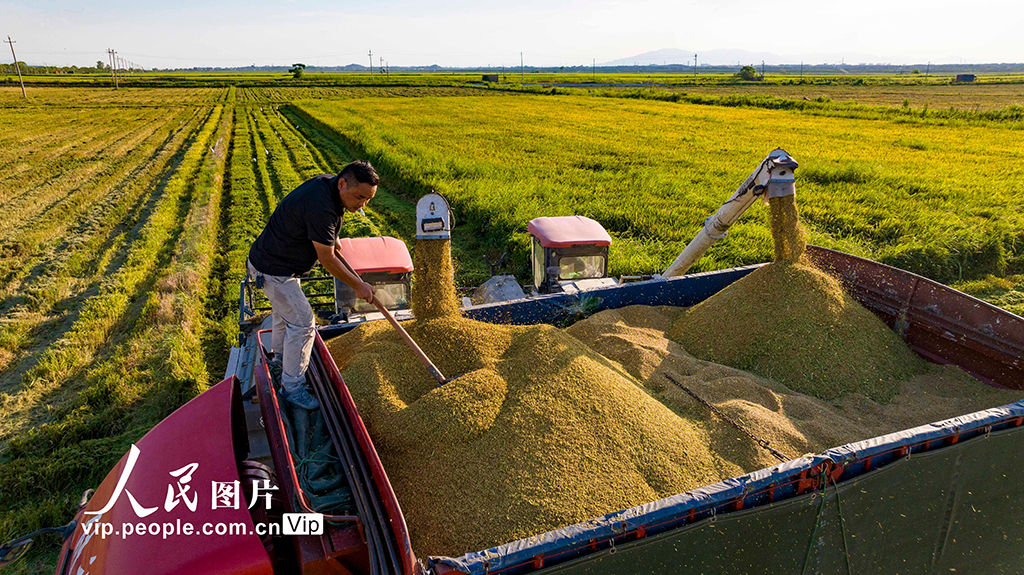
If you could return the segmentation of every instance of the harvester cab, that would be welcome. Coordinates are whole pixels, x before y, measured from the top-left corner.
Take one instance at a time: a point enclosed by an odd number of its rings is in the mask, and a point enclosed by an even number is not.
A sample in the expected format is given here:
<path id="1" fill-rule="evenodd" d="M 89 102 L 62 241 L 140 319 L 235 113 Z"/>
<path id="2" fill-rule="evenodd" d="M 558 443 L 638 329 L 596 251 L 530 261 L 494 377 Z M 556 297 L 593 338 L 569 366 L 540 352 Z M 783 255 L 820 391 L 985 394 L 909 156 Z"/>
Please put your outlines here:
<path id="1" fill-rule="evenodd" d="M 360 277 L 375 287 L 375 297 L 388 309 L 392 311 L 408 309 L 413 265 L 408 249 L 404 242 L 392 237 L 347 238 L 340 240 L 342 255 Z M 356 297 L 355 291 L 346 284 L 336 279 L 334 283 L 337 311 L 347 317 L 354 314 L 372 313 L 377 311 L 376 306 Z"/>
<path id="2" fill-rule="evenodd" d="M 615 285 L 617 280 L 608 277 L 608 256 L 611 237 L 597 221 L 581 216 L 564 216 L 560 217 L 541 217 L 531 220 L 528 225 L 528 231 L 532 237 L 532 256 L 533 285 L 540 294 L 565 292 L 570 293 Z"/>

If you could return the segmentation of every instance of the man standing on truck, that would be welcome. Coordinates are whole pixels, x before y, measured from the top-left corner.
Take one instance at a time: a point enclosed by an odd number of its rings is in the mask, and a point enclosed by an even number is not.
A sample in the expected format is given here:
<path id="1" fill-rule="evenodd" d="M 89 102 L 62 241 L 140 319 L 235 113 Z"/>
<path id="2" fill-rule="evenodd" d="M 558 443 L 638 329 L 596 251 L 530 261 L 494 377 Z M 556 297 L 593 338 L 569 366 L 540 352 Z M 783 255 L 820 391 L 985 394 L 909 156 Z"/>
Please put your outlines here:
<path id="1" fill-rule="evenodd" d="M 318 409 L 319 403 L 307 390 L 306 374 L 315 334 L 315 317 L 309 302 L 301 288 L 299 278 L 309 273 L 318 261 L 330 274 L 351 287 L 358 297 L 373 303 L 374 288 L 356 276 L 342 261 L 338 237 L 345 211 L 358 212 L 374 197 L 379 181 L 378 174 L 369 162 L 355 161 L 344 166 L 338 175 L 323 174 L 306 181 L 279 202 L 265 228 L 252 245 L 247 260 L 248 274 L 271 302 L 273 319 L 271 373 L 281 373 L 282 395 L 291 403 L 308 410 Z"/>

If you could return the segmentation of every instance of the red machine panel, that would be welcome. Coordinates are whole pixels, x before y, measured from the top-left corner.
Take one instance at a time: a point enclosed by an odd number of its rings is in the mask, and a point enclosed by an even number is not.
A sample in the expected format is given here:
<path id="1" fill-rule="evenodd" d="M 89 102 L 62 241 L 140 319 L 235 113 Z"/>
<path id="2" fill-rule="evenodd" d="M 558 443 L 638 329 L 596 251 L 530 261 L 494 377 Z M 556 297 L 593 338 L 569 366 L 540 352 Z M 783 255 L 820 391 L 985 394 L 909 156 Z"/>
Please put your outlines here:
<path id="1" fill-rule="evenodd" d="M 82 575 L 145 573 L 149 575 L 273 575 L 272 562 L 255 528 L 239 485 L 238 456 L 245 453 L 246 436 L 233 434 L 233 423 L 242 417 L 237 378 L 224 380 L 174 412 L 138 441 L 110 472 L 76 519 L 80 524 L 63 549 L 58 573 Z M 232 486 L 221 489 L 222 499 L 213 497 L 219 485 Z"/>

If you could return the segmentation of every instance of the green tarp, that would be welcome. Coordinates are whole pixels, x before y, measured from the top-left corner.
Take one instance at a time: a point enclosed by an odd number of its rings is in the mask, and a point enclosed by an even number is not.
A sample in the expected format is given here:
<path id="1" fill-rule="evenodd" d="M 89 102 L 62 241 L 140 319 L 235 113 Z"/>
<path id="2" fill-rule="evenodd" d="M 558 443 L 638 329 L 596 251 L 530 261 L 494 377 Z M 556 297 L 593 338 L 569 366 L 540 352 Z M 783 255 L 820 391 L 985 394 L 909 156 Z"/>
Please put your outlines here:
<path id="1" fill-rule="evenodd" d="M 692 526 L 643 539 L 544 570 L 545 573 L 565 575 L 715 574 L 760 573 L 783 574 L 822 573 L 827 574 L 1024 573 L 1024 489 L 1019 482 L 1024 475 L 1024 428 L 1013 428 L 946 448 L 910 456 L 835 486 L 830 483 L 823 499 L 821 491 L 782 502 L 708 519 Z"/>

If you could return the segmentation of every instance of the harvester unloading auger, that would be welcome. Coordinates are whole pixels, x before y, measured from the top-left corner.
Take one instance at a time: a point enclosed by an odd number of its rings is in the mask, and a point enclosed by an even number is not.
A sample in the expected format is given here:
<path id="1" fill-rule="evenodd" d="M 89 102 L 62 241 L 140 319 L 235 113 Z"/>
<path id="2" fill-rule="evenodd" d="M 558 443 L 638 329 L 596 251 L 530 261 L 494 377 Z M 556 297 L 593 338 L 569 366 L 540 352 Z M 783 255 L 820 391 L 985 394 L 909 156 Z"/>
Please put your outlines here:
<path id="1" fill-rule="evenodd" d="M 720 208 L 716 213 L 707 218 L 701 231 L 662 273 L 663 278 L 684 275 L 696 261 L 716 242 L 726 237 L 729 229 L 759 197 L 767 203 L 772 199 L 795 195 L 795 174 L 798 164 L 785 150 L 778 148 L 770 153 Z"/>
<path id="2" fill-rule="evenodd" d="M 208 575 L 230 573 L 372 574 L 603 573 L 815 572 L 863 571 L 974 572 L 1013 569 L 1024 551 L 1024 501 L 1013 478 L 1024 475 L 1024 459 L 1015 456 L 1024 441 L 1024 402 L 1017 402 L 841 446 L 564 527 L 486 548 L 460 549 L 458 557 L 429 556 L 424 548 L 413 549 L 409 526 L 420 526 L 423 517 L 406 513 L 388 474 L 364 421 L 364 405 L 357 405 L 325 341 L 386 317 L 379 310 L 359 302 L 345 285 L 310 291 L 311 302 L 329 324 L 318 328 L 310 367 L 330 434 L 354 504 L 339 510 L 326 510 L 319 529 L 284 533 L 265 529 L 283 514 L 308 512 L 309 468 L 319 465 L 297 455 L 266 364 L 271 330 L 251 284 L 243 282 L 240 293 L 240 338 L 228 361 L 225 379 L 166 418 L 137 443 L 131 476 L 120 481 L 126 458 L 109 473 L 74 517 L 80 528 L 67 535 L 55 573 L 130 573 Z M 582 301 L 595 302 L 594 311 L 624 309 L 631 305 L 693 307 L 762 268 L 751 266 L 681 276 L 759 197 L 793 198 L 795 161 L 781 149 L 768 156 L 660 277 L 609 278 L 608 274 L 609 235 L 597 221 L 574 215 L 531 220 L 533 280 L 524 292 L 515 279 L 499 278 L 456 311 L 468 320 L 523 326 L 560 323 Z M 933 362 L 955 364 L 984 382 L 1024 390 L 1024 319 L 922 277 L 839 252 L 808 246 L 806 259 L 841 282 L 853 297 L 890 326 L 916 354 Z M 394 237 L 343 239 L 341 249 L 352 269 L 389 296 L 386 305 L 397 321 L 411 320 L 417 294 L 410 292 L 414 264 L 404 243 Z M 140 524 L 122 496 L 107 514 L 91 516 L 123 490 L 144 505 L 157 506 L 166 498 L 169 473 L 192 461 L 197 465 L 192 482 L 199 506 L 159 509 L 147 520 L 158 526 L 245 525 L 245 532 L 221 536 L 164 532 L 164 537 L 112 537 L 99 527 Z M 209 482 L 247 486 L 254 477 L 277 494 L 258 505 L 211 506 Z M 435 248 L 445 279 L 451 272 L 447 241 L 417 249 L 417 284 L 432 276 L 419 257 Z M 428 309 L 452 309 L 449 294 L 426 302 Z M 425 456 L 414 479 L 438 471 Z M 451 229 L 450 213 L 435 203 L 443 228 Z M 475 516 L 457 527 L 507 516 L 504 508 L 492 518 Z M 440 509 L 475 502 L 441 500 Z M 203 422 L 203 441 L 194 441 L 197 422 Z M 453 526 L 450 521 L 422 526 L 442 530 Z M 486 466 L 477 475 L 495 474 L 501 470 Z M 332 282 L 330 276 L 307 281 Z"/>

